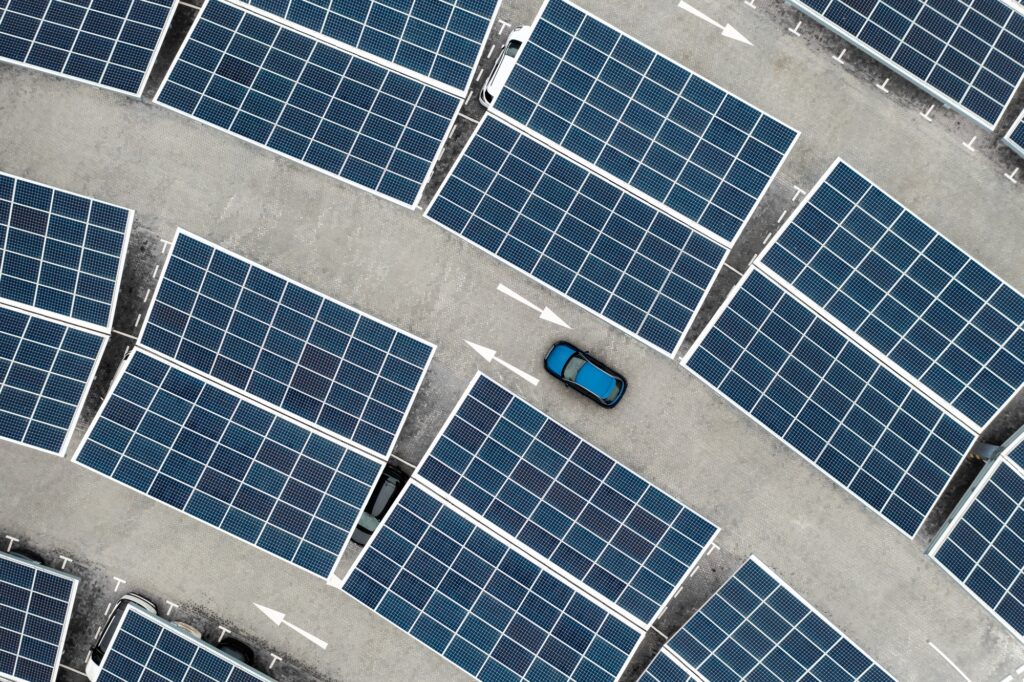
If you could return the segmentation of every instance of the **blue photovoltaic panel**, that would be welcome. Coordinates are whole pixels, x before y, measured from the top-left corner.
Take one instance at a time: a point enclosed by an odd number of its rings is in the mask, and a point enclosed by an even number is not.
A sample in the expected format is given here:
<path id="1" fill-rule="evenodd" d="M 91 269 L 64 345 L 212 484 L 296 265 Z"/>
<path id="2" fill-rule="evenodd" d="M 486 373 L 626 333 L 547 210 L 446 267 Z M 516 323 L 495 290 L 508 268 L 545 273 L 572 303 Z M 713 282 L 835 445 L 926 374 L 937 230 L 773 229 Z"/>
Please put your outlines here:
<path id="1" fill-rule="evenodd" d="M 1008 132 L 1005 138 L 1007 145 L 1020 156 L 1024 156 L 1024 111 L 1013 125 Z"/>
<path id="2" fill-rule="evenodd" d="M 1001 457 L 965 502 L 942 539 L 931 550 L 933 557 L 1020 638 L 1024 640 L 1024 473 Z M 1015 463 L 1020 464 L 1020 448 L 1011 457 Z"/>
<path id="3" fill-rule="evenodd" d="M 1011 8 L 1017 0 L 1006 3 L 989 0 L 792 0 L 795 6 L 852 42 L 915 84 L 934 94 L 950 106 L 973 118 L 989 129 L 995 127 L 1024 75 L 1024 14 Z"/>
<path id="4" fill-rule="evenodd" d="M 1024 297 L 889 196 L 856 171 L 840 160 L 812 193 L 763 257 L 761 262 L 980 427 L 982 429 L 1024 384 Z"/>
<path id="5" fill-rule="evenodd" d="M 132 214 L 129 210 L 8 175 L 0 173 L 0 298 L 110 329 Z"/>
<path id="6" fill-rule="evenodd" d="M 179 232 L 141 337 L 142 344 L 381 455 L 389 455 L 434 351 L 431 345 L 181 231 Z"/>
<path id="7" fill-rule="evenodd" d="M 692 676 L 664 650 L 660 650 L 644 672 L 638 677 L 638 682 L 695 682 Z"/>
<path id="8" fill-rule="evenodd" d="M 618 678 L 642 634 L 509 546 L 411 482 L 345 580 L 343 590 L 478 679 L 488 682 L 523 680 L 610 682 Z"/>
<path id="9" fill-rule="evenodd" d="M 140 96 L 161 38 L 171 18 L 174 0 L 78 0 L 70 3 L 60 0 L 4 0 L 0 5 L 0 60 L 28 66 L 134 95 Z"/>
<path id="10" fill-rule="evenodd" d="M 458 98 L 218 0 L 206 3 L 157 98 L 157 102 L 259 145 L 402 204 L 413 207 L 461 103 Z"/>
<path id="11" fill-rule="evenodd" d="M 381 463 L 317 434 L 151 356 L 137 350 L 105 402 L 91 430 L 75 458 L 77 462 L 325 578 L 330 575 L 382 467 Z"/>
<path id="12" fill-rule="evenodd" d="M 718 528 L 482 374 L 478 375 L 420 468 L 418 475 L 640 620 L 650 624 L 710 544 Z"/>
<path id="13" fill-rule="evenodd" d="M 429 209 L 427 216 L 664 352 L 674 354 L 724 258 L 727 249 L 672 218 L 494 118 L 487 115 Z"/>
<path id="14" fill-rule="evenodd" d="M 297 24 L 460 90 L 466 90 L 499 4 L 498 0 L 359 0 L 335 0 L 331 2 L 313 2 L 305 0 L 239 0 Z"/>
<path id="15" fill-rule="evenodd" d="M 913 537 L 973 443 L 975 435 L 825 321 L 758 271 L 752 270 L 686 358 L 687 367 L 906 534 Z"/>
<path id="16" fill-rule="evenodd" d="M 874 682 L 895 682 L 895 679 L 755 558 L 750 558 L 719 590 L 668 642 L 667 646 L 710 682 L 735 682 L 739 680 L 804 680 Z"/>
<path id="17" fill-rule="evenodd" d="M 78 582 L 76 578 L 0 552 L 0 678 L 11 679 L 21 682 L 52 682 L 56 677 Z"/>
<path id="18" fill-rule="evenodd" d="M 119 629 L 102 662 L 98 682 L 187 682 L 272 682 L 268 677 L 220 652 L 216 647 L 184 634 L 177 626 L 145 612 L 131 604 L 124 614 Z"/>
<path id="19" fill-rule="evenodd" d="M 564 0 L 549 0 L 495 105 L 496 110 L 531 129 L 731 243 L 746 222 L 797 137 L 797 132 Z"/>
<path id="20" fill-rule="evenodd" d="M 106 341 L 103 336 L 0 305 L 0 438 L 62 455 L 78 417 Z"/>

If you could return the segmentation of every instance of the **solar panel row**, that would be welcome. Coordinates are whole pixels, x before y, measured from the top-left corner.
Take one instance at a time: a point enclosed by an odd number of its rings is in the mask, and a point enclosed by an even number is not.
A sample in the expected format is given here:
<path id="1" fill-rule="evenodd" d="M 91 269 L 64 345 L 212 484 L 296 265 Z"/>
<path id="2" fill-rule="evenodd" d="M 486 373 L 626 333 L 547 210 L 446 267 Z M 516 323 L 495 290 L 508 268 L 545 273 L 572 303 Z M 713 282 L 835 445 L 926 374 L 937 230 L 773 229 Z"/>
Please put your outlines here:
<path id="1" fill-rule="evenodd" d="M 1024 110 L 1008 131 L 1004 139 L 1005 143 L 1017 154 L 1024 157 Z"/>
<path id="2" fill-rule="evenodd" d="M 718 528 L 482 374 L 478 374 L 418 469 L 416 475 L 582 584 L 649 626 L 710 545 Z"/>
<path id="3" fill-rule="evenodd" d="M 478 679 L 486 681 L 531 680 L 611 682 L 619 677 L 643 633 L 592 601 L 588 597 L 424 489 L 414 480 L 409 483 L 344 581 L 344 591 Z"/>
<path id="4" fill-rule="evenodd" d="M 4 0 L 0 5 L 0 60 L 33 68 L 137 96 L 141 96 L 161 39 L 169 24 L 176 3 L 172 0 L 82 0 L 75 2 L 60 0 Z"/>
<path id="5" fill-rule="evenodd" d="M 0 553 L 0 677 L 21 682 L 54 682 L 56 676 L 79 579 L 11 555 Z"/>
<path id="6" fill-rule="evenodd" d="M 433 354 L 433 346 L 185 232 L 179 230 L 141 336 L 141 344 L 173 360 L 193 368 L 307 422 L 384 457 L 389 455 Z"/>
<path id="7" fill-rule="evenodd" d="M 687 622 L 665 645 L 709 682 L 735 682 L 739 680 L 804 680 L 874 682 L 896 682 L 891 676 L 755 557 L 751 557 Z"/>
<path id="8" fill-rule="evenodd" d="M 488 114 L 482 122 L 428 210 L 427 217 L 533 277 L 664 353 L 674 355 L 724 259 L 727 249 Z"/>
<path id="9" fill-rule="evenodd" d="M 139 350 L 135 351 L 117 380 L 75 458 L 77 462 L 322 577 L 330 576 L 383 465 L 378 460 L 351 450 Z"/>
<path id="10" fill-rule="evenodd" d="M 982 430 L 1024 384 L 1024 297 L 844 162 L 837 160 L 776 237 L 759 261 L 919 382 Z"/>
<path id="11" fill-rule="evenodd" d="M 547 0 L 534 28 L 494 106 L 498 112 L 531 130 L 729 243 L 735 240 L 796 140 L 798 132 L 636 41 L 566 0 Z"/>
<path id="12" fill-rule="evenodd" d="M 205 3 L 156 98 L 156 102 L 265 148 L 406 206 L 414 206 L 461 104 L 459 98 L 331 46 L 326 41 L 308 36 L 218 0 Z"/>
<path id="13" fill-rule="evenodd" d="M 1024 15 L 1018 3 L 993 0 L 792 0 L 795 6 L 947 104 L 991 130 L 995 127 L 1024 77 Z"/>

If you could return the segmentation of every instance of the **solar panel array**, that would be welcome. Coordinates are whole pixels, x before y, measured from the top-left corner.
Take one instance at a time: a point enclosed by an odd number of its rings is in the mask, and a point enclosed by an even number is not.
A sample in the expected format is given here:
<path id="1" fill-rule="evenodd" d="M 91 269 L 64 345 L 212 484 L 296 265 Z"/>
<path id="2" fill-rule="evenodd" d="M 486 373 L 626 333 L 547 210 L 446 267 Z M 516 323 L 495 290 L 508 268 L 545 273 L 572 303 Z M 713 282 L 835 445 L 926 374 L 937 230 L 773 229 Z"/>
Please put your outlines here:
<path id="1" fill-rule="evenodd" d="M 1024 76 L 1024 13 L 1011 7 L 1018 3 L 984 0 L 794 0 L 793 5 L 841 35 L 914 83 L 942 99 L 946 103 L 992 130 L 1001 117 Z"/>
<path id="2" fill-rule="evenodd" d="M 75 459 L 79 463 L 320 576 L 329 577 L 382 467 L 380 461 L 345 447 L 143 352 L 136 350 L 109 395 Z"/>
<path id="3" fill-rule="evenodd" d="M 481 680 L 587 680 L 593 682 L 610 682 L 617 679 L 643 634 L 448 505 L 430 495 L 414 480 L 409 483 L 344 581 L 344 591 L 467 672 Z"/>
<path id="4" fill-rule="evenodd" d="M 485 376 L 478 375 L 418 470 L 418 476 L 469 509 L 642 622 L 651 623 L 716 536 L 718 528 Z"/>
<path id="5" fill-rule="evenodd" d="M 489 115 L 483 121 L 428 210 L 426 216 L 542 282 L 661 351 L 674 355 L 726 254 L 725 248 L 593 173 Z"/>
<path id="6" fill-rule="evenodd" d="M 498 0 L 363 0 L 359 2 L 341 2 L 323 3 L 304 0 L 240 0 L 246 3 L 324 35 L 462 91 L 466 89 L 498 8 Z"/>
<path id="7" fill-rule="evenodd" d="M 1004 140 L 1009 147 L 1020 156 L 1024 157 L 1024 110 L 1022 113 L 1011 127 L 1005 136 Z"/>
<path id="8" fill-rule="evenodd" d="M 710 682 L 735 682 L 739 680 L 845 680 L 861 682 L 896 682 L 891 676 L 753 556 L 719 590 L 668 642 L 667 646 Z"/>
<path id="9" fill-rule="evenodd" d="M 0 553 L 0 676 L 22 682 L 53 682 L 56 677 L 78 582 L 76 578 L 7 554 Z"/>
<path id="10" fill-rule="evenodd" d="M 732 243 L 749 217 L 798 136 L 796 131 L 634 40 L 565 0 L 548 0 L 495 104 L 496 110 L 725 240 Z"/>
<path id="11" fill-rule="evenodd" d="M 0 297 L 106 330 L 110 329 L 133 212 L 126 209 L 6 174 L 0 173 Z"/>
<path id="12" fill-rule="evenodd" d="M 1002 455 L 990 465 L 958 509 L 930 551 L 935 560 L 1019 638 L 1024 639 L 1024 529 L 1024 470 L 1021 466 L 1021 450 L 1018 446 L 1008 457 Z"/>
<path id="13" fill-rule="evenodd" d="M 1024 384 L 1024 297 L 974 259 L 930 227 L 848 165 L 838 160 L 762 257 L 761 263 L 778 275 L 982 429 Z"/>
<path id="14" fill-rule="evenodd" d="M 218 0 L 206 2 L 156 99 L 158 103 L 386 198 L 408 206 L 414 206 L 461 104 L 459 98 L 347 53 L 328 44 Z"/>
<path id="15" fill-rule="evenodd" d="M 6 0 L 0 4 L 0 60 L 31 67 L 137 96 L 141 95 L 161 38 L 169 24 L 175 4 L 174 0 L 84 0 L 69 3 L 58 0 Z"/>
<path id="16" fill-rule="evenodd" d="M 670 655 L 666 649 L 661 649 L 638 679 L 638 682 L 694 682 L 694 679 L 686 669 Z"/>
<path id="17" fill-rule="evenodd" d="M 184 232 L 179 231 L 140 339 L 144 346 L 239 389 L 310 424 L 315 425 L 382 456 L 389 455 L 434 351 L 434 346 Z"/>
<path id="18" fill-rule="evenodd" d="M 140 682 L 153 680 L 219 682 L 272 682 L 268 677 L 222 653 L 212 646 L 185 634 L 174 625 L 148 613 L 133 605 L 129 605 L 113 640 L 102 662 L 98 682 Z"/>
<path id="19" fill-rule="evenodd" d="M 686 357 L 685 366 L 907 535 L 913 537 L 974 441 L 975 435 L 808 307 L 756 269 L 750 270 Z"/>
<path id="20" fill-rule="evenodd" d="M 84 402 L 106 340 L 105 336 L 0 305 L 0 438 L 29 446 L 55 454 L 63 454 Z"/>

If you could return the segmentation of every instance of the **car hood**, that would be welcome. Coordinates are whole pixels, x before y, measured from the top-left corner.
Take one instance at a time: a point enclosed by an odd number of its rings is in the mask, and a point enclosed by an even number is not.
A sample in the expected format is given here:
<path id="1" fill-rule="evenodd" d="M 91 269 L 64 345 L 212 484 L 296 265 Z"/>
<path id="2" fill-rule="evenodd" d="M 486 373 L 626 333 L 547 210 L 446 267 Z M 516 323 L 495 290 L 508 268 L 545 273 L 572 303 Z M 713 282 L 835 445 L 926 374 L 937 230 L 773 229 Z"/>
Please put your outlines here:
<path id="1" fill-rule="evenodd" d="M 592 364 L 586 363 L 579 371 L 576 378 L 576 383 L 582 386 L 597 396 L 603 399 L 607 399 L 611 397 L 616 387 L 616 383 L 615 379 Z"/>
<path id="2" fill-rule="evenodd" d="M 546 366 L 552 372 L 560 376 L 562 371 L 569 359 L 573 356 L 575 351 L 571 348 L 563 345 L 553 348 L 550 352 L 546 360 Z"/>

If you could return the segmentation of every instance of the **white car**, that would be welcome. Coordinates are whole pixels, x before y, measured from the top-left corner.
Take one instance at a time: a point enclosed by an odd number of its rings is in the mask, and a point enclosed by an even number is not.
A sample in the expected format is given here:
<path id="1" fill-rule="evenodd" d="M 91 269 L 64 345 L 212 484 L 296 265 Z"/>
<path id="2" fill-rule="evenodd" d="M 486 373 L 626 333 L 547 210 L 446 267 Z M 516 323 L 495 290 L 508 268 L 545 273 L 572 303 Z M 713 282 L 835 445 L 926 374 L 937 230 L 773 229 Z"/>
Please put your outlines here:
<path id="1" fill-rule="evenodd" d="M 511 31 L 480 94 L 480 102 L 486 108 L 490 108 L 508 79 L 523 46 L 529 38 L 532 30 L 530 26 L 521 26 Z"/>
<path id="2" fill-rule="evenodd" d="M 101 671 L 100 665 L 106 651 L 109 647 L 119 624 L 129 604 L 132 604 L 152 614 L 157 615 L 157 609 L 151 600 L 136 593 L 129 593 L 121 597 L 109 617 L 89 654 L 86 663 L 86 678 L 92 682 L 97 682 Z"/>

